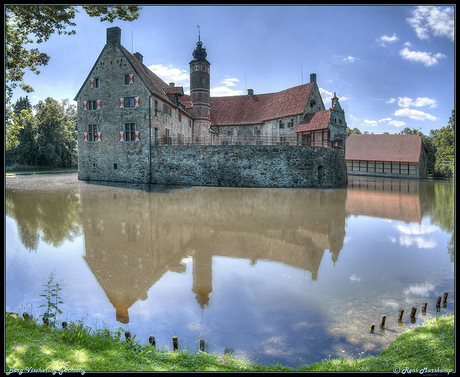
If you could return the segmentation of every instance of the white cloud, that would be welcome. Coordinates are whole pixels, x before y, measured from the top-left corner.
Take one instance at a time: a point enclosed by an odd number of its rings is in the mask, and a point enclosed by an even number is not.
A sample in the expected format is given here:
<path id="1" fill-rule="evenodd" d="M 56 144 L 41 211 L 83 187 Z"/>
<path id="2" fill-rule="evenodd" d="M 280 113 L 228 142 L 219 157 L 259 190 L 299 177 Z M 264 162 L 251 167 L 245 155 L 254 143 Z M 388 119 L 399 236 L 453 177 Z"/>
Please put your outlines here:
<path id="1" fill-rule="evenodd" d="M 374 127 L 378 126 L 378 121 L 365 119 L 363 122 L 363 125 L 367 126 Z"/>
<path id="2" fill-rule="evenodd" d="M 398 97 L 398 104 L 399 106 L 404 108 L 412 106 L 415 107 L 419 107 L 430 106 L 428 107 L 433 108 L 437 107 L 437 102 L 435 99 L 431 99 L 426 97 L 418 97 L 417 99 L 413 100 L 412 98 L 406 97 Z"/>
<path id="3" fill-rule="evenodd" d="M 405 295 L 409 295 L 412 294 L 418 296 L 424 297 L 428 297 L 430 293 L 434 291 L 435 287 L 433 284 L 429 283 L 426 283 L 422 284 L 418 284 L 412 285 L 405 289 L 404 292 Z"/>
<path id="4" fill-rule="evenodd" d="M 422 237 L 417 237 L 405 235 L 403 235 L 399 237 L 400 245 L 409 247 L 413 245 L 420 249 L 434 248 L 438 245 L 437 244 L 434 240 L 430 239 L 426 239 Z"/>
<path id="5" fill-rule="evenodd" d="M 395 98 L 391 98 L 385 103 L 389 104 L 393 103 L 397 100 Z"/>
<path id="6" fill-rule="evenodd" d="M 178 86 L 189 87 L 190 81 L 189 71 L 184 69 L 176 68 L 171 65 L 166 66 L 164 65 L 158 64 L 156 65 L 150 65 L 148 68 L 153 72 L 158 75 L 161 79 L 167 83 L 174 82 Z"/>
<path id="7" fill-rule="evenodd" d="M 369 119 L 364 120 L 363 125 L 366 126 L 375 127 L 380 125 L 381 124 L 385 124 L 396 127 L 401 127 L 406 125 L 406 123 L 402 121 L 398 121 L 391 119 L 393 118 L 387 117 L 389 118 L 383 118 L 379 120 L 367 120 Z"/>
<path id="8" fill-rule="evenodd" d="M 381 36 L 375 40 L 383 47 L 385 47 L 387 43 L 393 43 L 399 40 L 395 33 L 391 37 L 386 35 Z"/>
<path id="9" fill-rule="evenodd" d="M 227 78 L 222 81 L 222 83 L 226 86 L 236 86 L 236 83 L 239 83 L 239 79 L 235 78 Z"/>
<path id="10" fill-rule="evenodd" d="M 354 62 L 357 60 L 359 60 L 359 58 L 351 56 L 349 56 L 344 58 L 343 57 L 342 61 L 353 63 Z"/>
<path id="11" fill-rule="evenodd" d="M 396 228 L 397 229 L 402 233 L 409 235 L 419 235 L 432 233 L 436 231 L 437 227 L 433 225 L 429 225 L 410 223 L 412 224 L 397 225 Z"/>
<path id="12" fill-rule="evenodd" d="M 429 67 L 437 64 L 439 59 L 447 57 L 440 53 L 432 54 L 431 52 L 411 51 L 406 47 L 400 50 L 400 54 L 403 59 L 415 62 L 419 62 L 423 63 L 427 67 Z"/>
<path id="13" fill-rule="evenodd" d="M 402 127 L 406 125 L 407 124 L 403 121 L 400 121 L 392 120 L 387 123 L 390 125 L 396 127 Z"/>
<path id="14" fill-rule="evenodd" d="M 334 95 L 335 94 L 323 88 L 319 88 L 320 93 L 324 104 L 326 109 L 330 108 L 332 104 L 331 101 L 331 99 Z M 349 99 L 348 97 L 339 97 L 339 101 L 345 101 Z"/>
<path id="15" fill-rule="evenodd" d="M 419 120 L 422 121 L 427 120 L 436 121 L 437 119 L 436 117 L 422 111 L 413 109 L 405 108 L 404 108 L 397 110 L 394 114 L 395 116 L 408 117 L 415 120 Z"/>
<path id="16" fill-rule="evenodd" d="M 411 17 L 407 19 L 409 23 L 414 29 L 418 37 L 419 38 L 425 40 L 430 38 L 430 34 L 436 37 L 446 37 L 453 41 L 454 41 L 454 27 L 455 23 L 454 18 L 454 11 L 453 7 L 449 7 L 443 8 L 435 6 L 418 6 L 412 13 Z"/>
<path id="17" fill-rule="evenodd" d="M 239 89 L 234 89 L 230 88 L 236 86 L 238 82 L 239 84 L 239 79 L 235 78 L 229 78 L 227 77 L 220 83 L 224 85 L 222 85 L 215 87 L 211 88 L 210 91 L 211 96 L 216 97 L 228 96 L 243 95 L 243 91 Z"/>

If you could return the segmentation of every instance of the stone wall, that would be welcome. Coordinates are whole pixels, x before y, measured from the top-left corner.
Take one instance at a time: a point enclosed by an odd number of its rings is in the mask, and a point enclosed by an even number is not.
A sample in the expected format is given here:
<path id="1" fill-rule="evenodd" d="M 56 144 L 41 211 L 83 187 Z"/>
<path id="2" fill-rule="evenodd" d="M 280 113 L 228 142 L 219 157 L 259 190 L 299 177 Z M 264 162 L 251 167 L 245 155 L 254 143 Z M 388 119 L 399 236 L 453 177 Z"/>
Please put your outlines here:
<path id="1" fill-rule="evenodd" d="M 346 184 L 347 180 L 346 166 L 343 151 L 329 148 L 298 146 L 222 146 L 169 146 L 155 147 L 152 151 L 151 174 L 151 184 L 178 185 L 241 187 L 322 188 L 329 188 L 336 187 Z"/>

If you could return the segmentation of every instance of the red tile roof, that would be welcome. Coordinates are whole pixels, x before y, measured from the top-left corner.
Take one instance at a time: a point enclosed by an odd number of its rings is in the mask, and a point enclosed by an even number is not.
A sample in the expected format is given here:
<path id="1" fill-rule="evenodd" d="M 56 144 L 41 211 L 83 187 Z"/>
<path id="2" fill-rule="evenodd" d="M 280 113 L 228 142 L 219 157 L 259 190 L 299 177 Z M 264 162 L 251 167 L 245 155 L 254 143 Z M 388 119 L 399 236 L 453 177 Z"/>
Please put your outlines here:
<path id="1" fill-rule="evenodd" d="M 346 147 L 345 160 L 389 161 L 410 162 L 418 163 L 420 159 L 422 140 L 419 135 L 380 134 L 354 134 L 348 136 L 346 140 Z"/>
<path id="2" fill-rule="evenodd" d="M 330 118 L 330 110 L 325 110 L 315 113 L 311 114 L 307 114 L 305 120 L 299 123 L 296 129 L 296 133 L 308 132 L 310 131 L 327 129 L 329 124 Z"/>
<path id="3" fill-rule="evenodd" d="M 218 126 L 227 125 L 243 125 L 260 124 L 269 120 L 280 119 L 285 117 L 301 115 L 304 111 L 309 96 L 313 85 L 312 83 L 302 85 L 298 86 L 274 93 L 238 96 L 214 97 L 210 97 L 211 113 L 211 123 Z M 181 102 L 185 104 L 188 98 L 181 98 Z"/>

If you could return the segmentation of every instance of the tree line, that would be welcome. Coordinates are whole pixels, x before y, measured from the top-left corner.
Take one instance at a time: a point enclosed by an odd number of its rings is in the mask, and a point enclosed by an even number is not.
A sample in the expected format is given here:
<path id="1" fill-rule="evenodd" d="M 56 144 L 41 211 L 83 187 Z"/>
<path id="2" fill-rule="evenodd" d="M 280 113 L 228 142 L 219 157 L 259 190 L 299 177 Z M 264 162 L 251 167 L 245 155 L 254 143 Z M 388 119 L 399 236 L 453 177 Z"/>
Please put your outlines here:
<path id="1" fill-rule="evenodd" d="M 6 166 L 10 166 L 15 164 L 25 166 L 71 168 L 77 166 L 78 157 L 77 134 L 77 115 L 75 106 L 67 100 L 59 101 L 49 98 L 32 107 L 27 96 L 25 98 L 20 97 L 7 113 L 7 120 Z M 447 125 L 438 130 L 431 130 L 428 136 L 419 130 L 406 127 L 399 134 L 416 134 L 420 135 L 427 152 L 427 172 L 430 176 L 437 177 L 453 178 L 455 169 L 455 113 L 454 109 Z M 347 129 L 347 134 L 362 134 L 358 128 Z"/>
<path id="2" fill-rule="evenodd" d="M 34 106 L 30 104 L 28 97 L 18 99 L 12 108 L 8 109 L 6 119 L 6 149 L 5 158 L 7 166 L 18 165 L 23 166 L 46 167 L 69 168 L 76 167 L 78 162 L 77 129 L 77 116 L 76 107 L 67 100 L 58 101 L 48 98 Z"/>
<path id="3" fill-rule="evenodd" d="M 449 119 L 448 124 L 440 129 L 430 131 L 429 135 L 425 135 L 421 130 L 411 129 L 408 127 L 404 128 L 399 134 L 413 134 L 420 135 L 427 152 L 427 174 L 433 177 L 453 178 L 455 171 L 455 110 L 452 110 L 452 113 Z M 357 128 L 347 128 L 347 134 L 369 134 L 368 131 L 362 132 Z M 384 134 L 389 134 L 389 132 L 384 132 Z"/>

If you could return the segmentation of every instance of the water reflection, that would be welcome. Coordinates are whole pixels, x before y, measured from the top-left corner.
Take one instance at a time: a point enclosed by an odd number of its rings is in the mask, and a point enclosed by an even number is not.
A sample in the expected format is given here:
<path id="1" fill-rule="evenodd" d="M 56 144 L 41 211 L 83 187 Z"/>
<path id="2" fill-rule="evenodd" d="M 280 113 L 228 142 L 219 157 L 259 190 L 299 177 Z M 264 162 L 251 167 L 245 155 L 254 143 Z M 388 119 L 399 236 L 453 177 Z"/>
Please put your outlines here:
<path id="1" fill-rule="evenodd" d="M 256 189 L 244 190 L 220 188 L 191 188 L 171 191 L 166 195 L 140 190 L 131 190 L 115 194 L 111 188 L 106 186 L 92 187 L 87 185 L 80 188 L 81 219 L 86 249 L 85 260 L 116 310 L 117 320 L 123 323 L 129 323 L 128 309 L 139 299 L 145 300 L 149 289 L 168 271 L 185 272 L 185 266 L 180 262 L 189 256 L 193 256 L 193 288 L 198 306 L 203 309 L 209 302 L 212 289 L 212 258 L 217 256 L 233 258 L 248 259 L 254 264 L 261 260 L 269 260 L 300 268 L 310 272 L 313 280 L 317 279 L 320 263 L 326 250 L 335 262 L 342 248 L 345 234 L 345 206 L 347 190 L 272 190 Z"/>
<path id="2" fill-rule="evenodd" d="M 454 185 L 442 182 L 355 177 L 350 178 L 348 188 L 330 190 L 308 189 L 243 189 L 206 187 L 182 188 L 143 185 L 97 184 L 78 181 L 73 177 L 38 177 L 7 182 L 5 195 L 7 216 L 15 220 L 18 240 L 35 260 L 31 262 L 15 248 L 12 232 L 7 235 L 7 310 L 16 311 L 18 306 L 43 292 L 32 291 L 42 280 L 32 281 L 34 269 L 48 268 L 51 263 L 67 277 L 67 299 L 77 317 L 82 312 L 126 326 L 141 339 L 153 328 L 161 333 L 153 334 L 161 341 L 162 329 L 174 329 L 181 337 L 196 336 L 201 332 L 219 332 L 212 344 L 261 358 L 265 361 L 282 361 L 293 365 L 308 354 L 311 362 L 329 356 L 346 356 L 341 352 L 372 351 L 385 347 L 388 336 L 403 330 L 391 327 L 391 321 L 404 304 L 414 306 L 420 298 L 428 301 L 450 287 L 453 280 L 454 240 Z M 387 332 L 369 338 L 368 326 L 389 309 Z M 78 239 L 82 246 L 69 262 L 68 245 Z M 40 243 L 52 246 L 52 252 L 45 251 Z M 448 241 L 440 229 L 452 238 Z"/>

